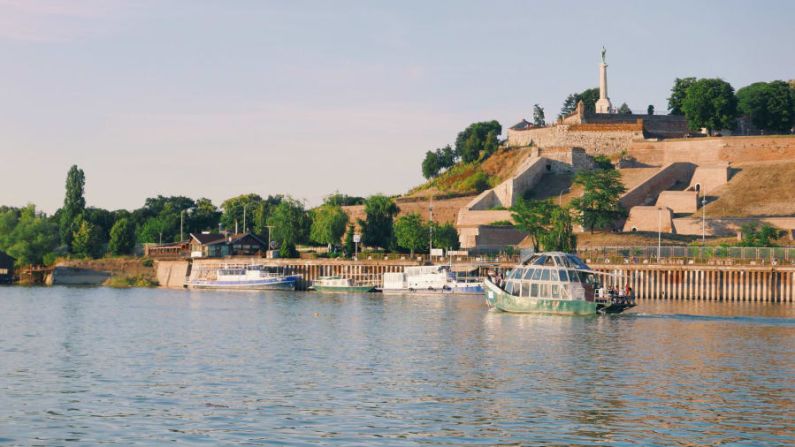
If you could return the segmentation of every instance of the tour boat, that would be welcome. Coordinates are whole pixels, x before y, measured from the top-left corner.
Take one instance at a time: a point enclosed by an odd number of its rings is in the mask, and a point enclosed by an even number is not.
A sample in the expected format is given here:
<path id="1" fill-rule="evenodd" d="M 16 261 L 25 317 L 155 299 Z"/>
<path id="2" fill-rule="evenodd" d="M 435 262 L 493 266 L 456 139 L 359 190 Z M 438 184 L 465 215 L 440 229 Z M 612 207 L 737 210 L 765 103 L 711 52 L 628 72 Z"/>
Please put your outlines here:
<path id="1" fill-rule="evenodd" d="M 188 284 L 190 288 L 205 289 L 252 290 L 295 290 L 297 281 L 300 279 L 300 275 L 286 275 L 283 268 L 261 265 L 249 265 L 241 267 L 225 267 L 217 269 L 214 279 L 206 278 L 190 280 Z"/>
<path id="2" fill-rule="evenodd" d="M 579 315 L 589 315 L 599 313 L 618 313 L 635 306 L 634 293 L 627 296 L 621 296 L 602 287 L 599 278 L 603 273 L 592 270 L 577 256 L 560 252 L 537 253 L 523 263 L 514 267 L 503 279 L 487 278 L 484 282 L 486 290 L 486 300 L 488 305 L 501 311 L 519 313 L 537 313 Z"/>
<path id="3" fill-rule="evenodd" d="M 482 294 L 484 289 L 480 280 L 459 280 L 447 265 L 436 265 L 434 266 L 414 266 L 406 267 L 402 273 L 384 273 L 382 293 L 404 293 L 408 292 L 417 293 L 469 294 L 476 295 Z"/>
<path id="4" fill-rule="evenodd" d="M 373 285 L 365 285 L 348 278 L 343 278 L 340 276 L 324 276 L 313 282 L 311 289 L 321 292 L 335 292 L 340 293 L 344 292 L 355 293 L 364 293 L 373 291 L 376 287 Z"/>

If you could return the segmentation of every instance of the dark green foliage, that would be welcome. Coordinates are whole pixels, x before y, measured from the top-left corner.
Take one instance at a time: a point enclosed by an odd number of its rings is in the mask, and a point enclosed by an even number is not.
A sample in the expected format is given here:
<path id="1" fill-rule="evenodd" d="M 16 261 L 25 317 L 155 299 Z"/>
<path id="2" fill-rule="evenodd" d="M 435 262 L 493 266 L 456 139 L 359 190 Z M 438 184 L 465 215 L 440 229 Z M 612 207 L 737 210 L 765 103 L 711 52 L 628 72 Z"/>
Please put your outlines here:
<path id="1" fill-rule="evenodd" d="M 581 100 L 583 101 L 586 113 L 595 113 L 595 104 L 599 98 L 599 88 L 590 88 L 578 93 L 570 94 L 564 101 L 560 114 L 561 117 L 565 117 L 575 111 L 578 102 Z"/>
<path id="2" fill-rule="evenodd" d="M 654 105 L 649 104 L 647 108 L 647 115 L 654 115 L 655 111 L 655 109 Z"/>
<path id="3" fill-rule="evenodd" d="M 430 235 L 428 226 L 424 224 L 418 213 L 412 213 L 399 217 L 394 224 L 394 230 L 396 242 L 399 247 L 409 250 L 412 257 L 414 254 L 415 250 L 423 250 L 427 249 Z"/>
<path id="4" fill-rule="evenodd" d="M 681 106 L 692 131 L 701 128 L 706 128 L 711 133 L 715 130 L 733 128 L 737 114 L 737 100 L 732 85 L 720 79 L 698 79 L 687 88 L 687 92 Z"/>
<path id="5" fill-rule="evenodd" d="M 326 204 L 317 208 L 312 211 L 313 216 L 310 233 L 310 238 L 315 242 L 326 245 L 338 245 L 346 229 L 348 222 L 348 216 L 339 205 L 330 205 Z"/>
<path id="6" fill-rule="evenodd" d="M 440 224 L 433 222 L 433 247 L 438 248 L 450 249 L 457 250 L 460 246 L 459 235 L 454 225 L 450 223 Z"/>
<path id="7" fill-rule="evenodd" d="M 437 176 L 442 170 L 448 169 L 456 163 L 456 155 L 451 146 L 448 145 L 442 148 L 438 148 L 434 151 L 428 151 L 422 164 L 422 169 L 423 175 L 427 180 Z"/>
<path id="8" fill-rule="evenodd" d="M 490 177 L 484 172 L 479 170 L 472 175 L 468 178 L 462 183 L 462 187 L 464 190 L 477 192 L 478 193 L 482 192 L 492 187 Z"/>
<path id="9" fill-rule="evenodd" d="M 754 126 L 768 133 L 788 133 L 795 122 L 795 91 L 785 81 L 773 81 L 768 83 L 764 82 L 758 82 L 742 88 L 737 91 L 738 105 L 739 114 L 749 117 Z"/>
<path id="10" fill-rule="evenodd" d="M 543 127 L 546 125 L 545 120 L 545 115 L 543 107 L 537 104 L 534 104 L 533 111 L 533 125 L 537 127 Z"/>
<path id="11" fill-rule="evenodd" d="M 218 208 L 212 203 L 210 199 L 204 198 L 199 198 L 195 203 L 195 205 L 189 212 L 187 217 L 185 238 L 190 233 L 200 233 L 203 231 L 208 231 L 217 230 L 220 219 L 222 214 Z"/>
<path id="12" fill-rule="evenodd" d="M 738 245 L 748 247 L 771 247 L 776 245 L 772 242 L 780 237 L 781 231 L 777 228 L 769 224 L 765 223 L 760 226 L 757 223 L 752 222 L 743 224 L 741 228 L 742 240 Z"/>
<path id="13" fill-rule="evenodd" d="M 597 169 L 590 171 L 581 171 L 575 176 L 574 183 L 584 187 L 583 196 L 575 198 L 572 202 L 572 206 L 579 214 L 578 219 L 581 224 L 592 232 L 598 228 L 606 228 L 612 226 L 616 220 L 626 216 L 626 211 L 619 202 L 619 198 L 626 190 L 621 181 L 620 173 L 614 169 Z"/>
<path id="14" fill-rule="evenodd" d="M 21 209 L 4 207 L 0 209 L 0 249 L 16 259 L 16 265 L 43 264 L 46 257 L 53 258 L 53 254 L 60 241 L 57 224 L 49 219 L 43 214 L 37 212 L 35 206 L 31 204 Z"/>
<path id="15" fill-rule="evenodd" d="M 468 163 L 480 159 L 484 159 L 494 151 L 498 147 L 499 143 L 498 138 L 502 131 L 501 125 L 496 120 L 485 122 L 477 122 L 470 125 L 463 131 L 458 134 L 455 144 L 455 153 L 463 162 Z"/>
<path id="16" fill-rule="evenodd" d="M 511 209 L 516 228 L 527 233 L 530 237 L 535 251 L 539 251 L 541 238 L 550 223 L 551 212 L 554 206 L 550 200 L 519 200 Z"/>
<path id="17" fill-rule="evenodd" d="M 135 229 L 134 227 L 127 218 L 121 218 L 115 222 L 110 231 L 109 246 L 108 248 L 110 253 L 114 255 L 128 255 L 132 253 L 135 245 Z"/>
<path id="18" fill-rule="evenodd" d="M 294 243 L 282 243 L 279 249 L 279 258 L 298 258 L 299 254 Z"/>
<path id="19" fill-rule="evenodd" d="M 84 188 L 85 186 L 85 174 L 77 165 L 73 165 L 68 172 L 66 182 L 64 204 L 60 212 L 59 223 L 61 242 L 71 251 L 72 237 L 77 228 L 76 221 L 82 215 L 85 208 Z"/>
<path id="20" fill-rule="evenodd" d="M 351 256 L 354 254 L 355 250 L 354 236 L 355 232 L 355 224 L 349 224 L 345 236 L 343 246 L 344 244 L 344 250 L 347 256 Z"/>
<path id="21" fill-rule="evenodd" d="M 614 169 L 614 166 L 608 157 L 604 155 L 596 155 L 593 159 L 595 169 L 599 169 L 606 170 Z"/>
<path id="22" fill-rule="evenodd" d="M 102 244 L 100 240 L 97 228 L 88 221 L 79 217 L 75 223 L 76 229 L 73 234 L 72 241 L 72 252 L 76 257 L 83 258 L 96 258 L 102 255 Z"/>
<path id="23" fill-rule="evenodd" d="M 333 205 L 344 206 L 363 205 L 365 200 L 363 197 L 354 196 L 350 196 L 336 192 L 324 198 L 324 204 Z"/>
<path id="24" fill-rule="evenodd" d="M 618 110 L 618 113 L 627 115 L 632 114 L 632 110 L 630 108 L 626 103 L 622 103 Z"/>
<path id="25" fill-rule="evenodd" d="M 273 225 L 272 235 L 272 239 L 278 242 L 282 247 L 287 246 L 294 246 L 297 244 L 308 240 L 309 228 L 311 224 L 303 205 L 301 202 L 286 195 L 277 206 L 276 205 L 268 220 L 268 225 Z"/>
<path id="26" fill-rule="evenodd" d="M 670 115 L 684 115 L 684 111 L 682 105 L 684 101 L 689 87 L 696 81 L 696 77 L 687 77 L 685 78 L 676 78 L 673 86 L 671 90 L 671 95 L 668 99 L 668 109 Z"/>
<path id="27" fill-rule="evenodd" d="M 549 222 L 544 232 L 540 236 L 540 243 L 545 251 L 553 251 L 574 252 L 576 249 L 576 236 L 574 233 L 571 212 L 568 208 L 564 208 L 553 205 L 549 218 Z"/>
<path id="28" fill-rule="evenodd" d="M 366 246 L 379 247 L 387 249 L 392 246 L 394 237 L 393 230 L 393 220 L 399 210 L 394 201 L 390 198 L 380 194 L 368 197 L 365 203 L 365 220 L 359 220 L 359 226 L 362 230 L 362 241 Z"/>

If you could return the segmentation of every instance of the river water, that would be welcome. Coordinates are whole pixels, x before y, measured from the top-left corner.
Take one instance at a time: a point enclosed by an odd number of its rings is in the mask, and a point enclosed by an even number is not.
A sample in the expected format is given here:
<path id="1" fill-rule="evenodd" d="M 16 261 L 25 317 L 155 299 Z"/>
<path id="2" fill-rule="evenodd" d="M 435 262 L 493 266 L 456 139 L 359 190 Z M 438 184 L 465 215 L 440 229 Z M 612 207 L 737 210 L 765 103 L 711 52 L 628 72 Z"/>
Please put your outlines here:
<path id="1" fill-rule="evenodd" d="M 185 445 L 560 445 L 595 446 L 795 445 L 795 305 L 642 302 L 633 312 L 619 316 L 579 317 L 513 315 L 488 311 L 479 298 L 360 295 L 324 295 L 298 292 L 248 293 L 19 287 L 0 289 L 0 445 L 159 445 L 173 442 Z"/>

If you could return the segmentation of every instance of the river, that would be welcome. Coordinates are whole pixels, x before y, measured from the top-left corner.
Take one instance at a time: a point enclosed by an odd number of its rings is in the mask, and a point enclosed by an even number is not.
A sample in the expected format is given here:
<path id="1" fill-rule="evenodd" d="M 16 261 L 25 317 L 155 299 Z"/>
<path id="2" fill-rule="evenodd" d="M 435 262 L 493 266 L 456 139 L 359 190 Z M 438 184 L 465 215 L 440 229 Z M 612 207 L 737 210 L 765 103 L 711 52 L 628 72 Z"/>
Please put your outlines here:
<path id="1" fill-rule="evenodd" d="M 489 311 L 478 298 L 362 295 L 325 295 L 298 292 L 228 293 L 155 289 L 63 288 L 0 288 L 0 445 L 160 445 L 173 442 L 185 445 L 483 445 L 670 446 L 721 445 L 756 446 L 795 445 L 795 305 L 645 301 L 629 314 L 597 317 L 511 315 Z"/>

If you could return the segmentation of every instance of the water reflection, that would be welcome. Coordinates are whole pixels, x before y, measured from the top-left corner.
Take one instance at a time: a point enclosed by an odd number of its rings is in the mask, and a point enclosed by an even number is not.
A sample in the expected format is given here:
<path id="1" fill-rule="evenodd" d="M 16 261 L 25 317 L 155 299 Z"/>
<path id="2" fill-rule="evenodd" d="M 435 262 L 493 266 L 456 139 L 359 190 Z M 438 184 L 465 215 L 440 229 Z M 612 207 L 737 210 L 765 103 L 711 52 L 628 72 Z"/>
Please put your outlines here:
<path id="1" fill-rule="evenodd" d="M 781 445 L 795 442 L 791 413 L 795 405 L 795 309 L 791 306 L 755 303 L 643 302 L 633 314 L 586 318 L 503 314 L 486 310 L 480 299 L 407 296 L 231 293 L 147 290 L 5 288 L 0 296 L 0 444 L 162 444 L 168 442 L 223 444 L 388 445 L 707 445 L 720 444 Z"/>

